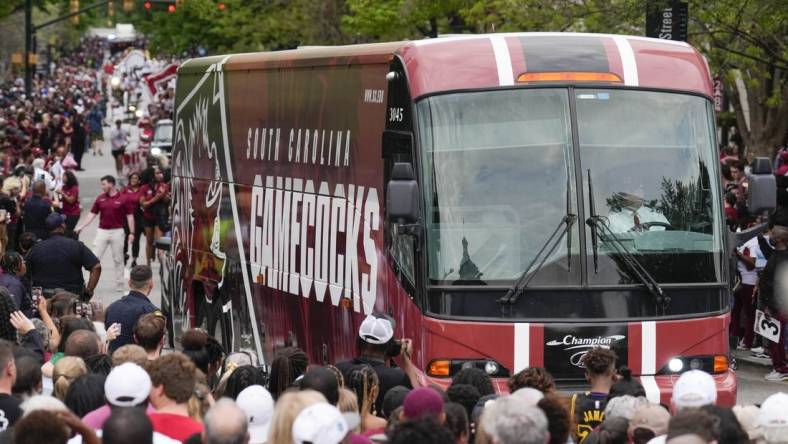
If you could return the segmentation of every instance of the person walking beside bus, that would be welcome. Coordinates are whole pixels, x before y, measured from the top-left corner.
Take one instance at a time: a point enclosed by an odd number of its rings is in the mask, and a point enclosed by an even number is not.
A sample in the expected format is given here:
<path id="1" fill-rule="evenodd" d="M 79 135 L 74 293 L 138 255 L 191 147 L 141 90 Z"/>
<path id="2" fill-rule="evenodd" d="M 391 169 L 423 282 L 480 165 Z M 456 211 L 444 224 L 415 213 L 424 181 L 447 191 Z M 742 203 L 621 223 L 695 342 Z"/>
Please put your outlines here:
<path id="1" fill-rule="evenodd" d="M 61 206 L 61 213 L 66 216 L 67 235 L 72 235 L 80 217 L 81 211 L 81 207 L 79 201 L 79 188 L 77 179 L 75 175 L 72 171 L 67 170 L 63 176 L 63 185 L 60 190 L 55 191 Z"/>
<path id="2" fill-rule="evenodd" d="M 111 153 L 115 160 L 116 173 L 119 177 L 122 173 L 122 158 L 129 140 L 129 133 L 122 128 L 122 121 L 119 119 L 115 121 L 116 127 L 111 134 Z"/>
<path id="3" fill-rule="evenodd" d="M 133 233 L 129 228 L 128 223 L 124 224 L 124 231 L 126 238 L 124 242 L 124 264 L 129 257 L 128 252 L 128 244 L 131 243 L 131 267 L 136 266 L 140 248 L 140 240 L 143 229 L 142 211 L 140 207 L 140 199 L 143 192 L 139 173 L 134 172 L 128 176 L 128 185 L 121 191 L 133 215 L 135 223 Z M 129 234 L 133 234 L 133 241 L 129 243 L 128 238 Z"/>
<path id="4" fill-rule="evenodd" d="M 116 289 L 124 292 L 124 267 L 123 263 L 124 219 L 130 228 L 129 241 L 133 241 L 135 228 L 133 215 L 125 198 L 116 188 L 115 177 L 108 175 L 101 178 L 101 185 L 103 193 L 97 197 L 86 220 L 75 228 L 75 233 L 79 233 L 97 217 L 99 217 L 99 225 L 94 242 L 94 253 L 100 260 L 108 247 L 111 252 L 115 270 Z"/>
<path id="5" fill-rule="evenodd" d="M 784 305 L 786 296 L 783 289 L 788 288 L 788 226 L 775 225 L 771 232 L 770 240 L 774 248 L 760 278 L 758 291 L 766 309 L 767 314 L 779 323 L 779 342 L 769 341 L 770 352 L 773 366 L 773 371 L 766 375 L 765 379 L 769 381 L 788 381 L 788 363 L 785 358 L 785 336 L 786 318 Z"/>
<path id="6" fill-rule="evenodd" d="M 734 303 L 731 315 L 731 335 L 740 338 L 737 348 L 747 350 L 753 347 L 754 337 L 755 305 L 755 290 L 758 283 L 758 275 L 766 265 L 767 259 L 761 250 L 759 236 L 755 236 L 738 248 L 734 249 L 734 255 L 737 260 L 737 266 L 741 279 L 741 283 L 734 294 Z M 742 313 L 744 317 L 744 325 L 741 324 Z"/>

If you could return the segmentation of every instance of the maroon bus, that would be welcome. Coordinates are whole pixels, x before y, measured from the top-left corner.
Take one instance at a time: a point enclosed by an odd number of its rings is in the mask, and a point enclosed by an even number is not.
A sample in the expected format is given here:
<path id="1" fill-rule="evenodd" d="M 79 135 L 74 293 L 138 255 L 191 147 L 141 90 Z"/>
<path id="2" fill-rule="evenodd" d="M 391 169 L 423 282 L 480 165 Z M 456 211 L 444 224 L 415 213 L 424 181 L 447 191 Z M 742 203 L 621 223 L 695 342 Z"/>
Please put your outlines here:
<path id="1" fill-rule="evenodd" d="M 174 149 L 172 156 L 172 277 L 167 298 L 177 329 L 204 325 L 233 350 L 247 350 L 266 363 L 278 347 L 295 344 L 319 365 L 354 356 L 358 325 L 367 313 L 384 312 L 397 320 L 397 336 L 414 339 L 414 360 L 425 381 L 446 384 L 454 373 L 469 365 L 484 369 L 502 391 L 509 376 L 529 366 L 545 366 L 565 389 L 584 385 L 581 357 L 594 346 L 609 347 L 640 378 L 651 400 L 668 403 L 674 382 L 682 371 L 695 367 L 714 374 L 721 404 L 732 405 L 736 398 L 736 379 L 728 364 L 729 281 L 710 75 L 705 59 L 686 43 L 627 36 L 563 33 L 518 33 L 450 36 L 427 40 L 209 57 L 187 61 L 178 69 Z"/>

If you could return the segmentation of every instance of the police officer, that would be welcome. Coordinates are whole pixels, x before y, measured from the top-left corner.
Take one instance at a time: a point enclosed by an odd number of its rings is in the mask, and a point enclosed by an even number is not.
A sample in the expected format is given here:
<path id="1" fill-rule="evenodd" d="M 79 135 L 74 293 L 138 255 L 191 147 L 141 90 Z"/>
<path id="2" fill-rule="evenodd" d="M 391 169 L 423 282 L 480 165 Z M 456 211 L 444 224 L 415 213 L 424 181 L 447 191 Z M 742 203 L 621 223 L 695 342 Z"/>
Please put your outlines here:
<path id="1" fill-rule="evenodd" d="M 43 288 L 45 297 L 51 297 L 56 289 L 63 289 L 82 296 L 84 300 L 89 300 L 92 296 L 101 274 L 101 266 L 97 257 L 81 242 L 64 235 L 66 229 L 65 216 L 59 213 L 53 213 L 46 217 L 45 225 L 50 232 L 49 237 L 33 246 L 28 255 L 26 265 L 33 286 L 39 286 Z M 82 272 L 83 268 L 91 273 L 85 286 Z"/>
<path id="2" fill-rule="evenodd" d="M 112 303 L 106 311 L 105 325 L 111 325 L 118 322 L 121 326 L 120 335 L 109 344 L 109 354 L 113 353 L 117 348 L 127 344 L 134 344 L 133 329 L 137 321 L 142 315 L 153 312 L 159 312 L 158 308 L 149 301 L 148 297 L 154 286 L 152 270 L 148 265 L 138 265 L 132 268 L 128 282 L 130 291 L 127 295 Z"/>

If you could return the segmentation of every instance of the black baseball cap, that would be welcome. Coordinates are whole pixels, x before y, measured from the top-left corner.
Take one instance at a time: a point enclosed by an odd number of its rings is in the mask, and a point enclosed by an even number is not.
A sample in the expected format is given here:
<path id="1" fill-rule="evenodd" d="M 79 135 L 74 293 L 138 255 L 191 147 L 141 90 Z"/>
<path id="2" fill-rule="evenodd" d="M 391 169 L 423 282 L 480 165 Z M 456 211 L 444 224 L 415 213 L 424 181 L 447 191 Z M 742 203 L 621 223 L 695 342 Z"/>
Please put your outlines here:
<path id="1" fill-rule="evenodd" d="M 52 231 L 60 227 L 65 223 L 66 218 L 63 214 L 59 213 L 52 213 L 47 216 L 45 223 L 48 230 Z"/>

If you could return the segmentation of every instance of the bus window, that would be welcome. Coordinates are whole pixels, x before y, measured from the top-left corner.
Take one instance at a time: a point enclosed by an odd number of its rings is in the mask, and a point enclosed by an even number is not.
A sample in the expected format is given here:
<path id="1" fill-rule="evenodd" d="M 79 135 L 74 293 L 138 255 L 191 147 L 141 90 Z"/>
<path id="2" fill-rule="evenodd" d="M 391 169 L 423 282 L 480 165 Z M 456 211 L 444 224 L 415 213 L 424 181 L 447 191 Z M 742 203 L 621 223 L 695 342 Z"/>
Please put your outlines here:
<path id="1" fill-rule="evenodd" d="M 707 101 L 696 96 L 663 92 L 577 89 L 576 93 L 580 157 L 584 180 L 591 176 L 595 210 L 610 230 L 638 259 L 659 283 L 716 282 L 720 280 L 721 227 L 718 190 L 711 185 L 717 161 L 714 155 L 714 141 Z M 615 258 L 613 245 L 597 244 L 599 262 L 596 271 L 589 259 L 589 284 L 620 284 L 637 283 Z M 589 240 L 586 251 L 590 258 L 594 247 Z M 588 189 L 582 194 L 588 199 Z"/>
<path id="2" fill-rule="evenodd" d="M 432 284 L 449 285 L 509 285 L 522 273 L 567 213 L 575 213 L 577 208 L 572 149 L 568 89 L 531 89 L 462 93 L 430 97 L 417 104 L 423 186 L 426 203 L 425 221 L 429 279 Z M 577 223 L 568 234 L 569 240 L 560 244 L 531 281 L 531 285 L 579 285 L 580 269 L 578 259 L 567 261 L 568 247 L 574 244 L 574 255 L 579 253 Z"/>

